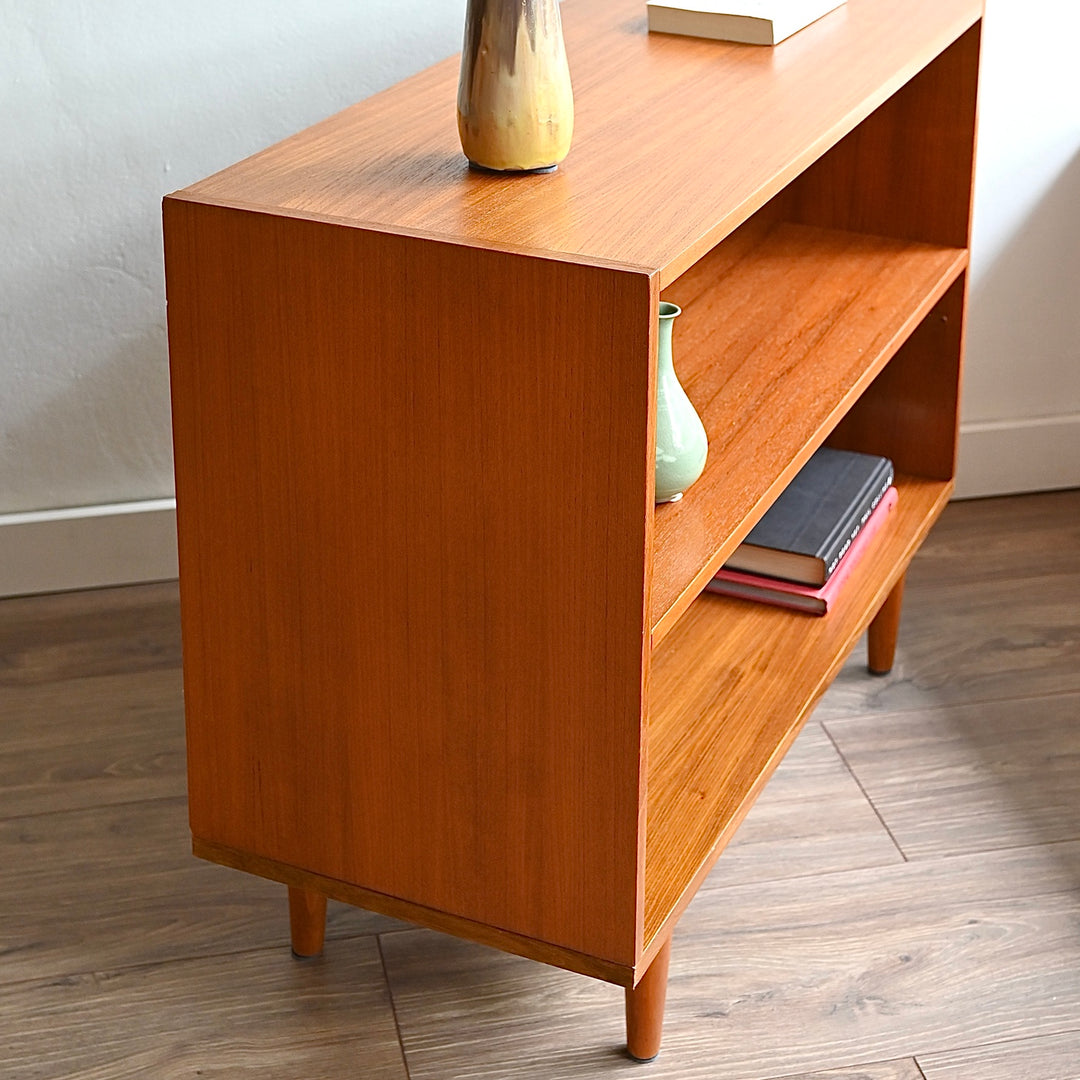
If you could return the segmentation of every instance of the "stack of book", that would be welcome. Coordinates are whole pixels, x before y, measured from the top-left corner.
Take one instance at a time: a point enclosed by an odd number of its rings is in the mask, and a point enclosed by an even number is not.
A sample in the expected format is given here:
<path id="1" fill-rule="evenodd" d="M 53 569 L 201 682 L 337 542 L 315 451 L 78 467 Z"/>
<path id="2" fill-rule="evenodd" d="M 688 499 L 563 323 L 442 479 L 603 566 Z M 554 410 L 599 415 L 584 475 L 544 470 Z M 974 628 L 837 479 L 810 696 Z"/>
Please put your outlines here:
<path id="1" fill-rule="evenodd" d="M 844 582 L 872 544 L 874 536 L 885 527 L 897 501 L 893 466 L 888 458 L 822 447 L 815 453 L 707 586 L 708 591 L 777 605 L 817 615 L 826 614 L 842 589 Z"/>

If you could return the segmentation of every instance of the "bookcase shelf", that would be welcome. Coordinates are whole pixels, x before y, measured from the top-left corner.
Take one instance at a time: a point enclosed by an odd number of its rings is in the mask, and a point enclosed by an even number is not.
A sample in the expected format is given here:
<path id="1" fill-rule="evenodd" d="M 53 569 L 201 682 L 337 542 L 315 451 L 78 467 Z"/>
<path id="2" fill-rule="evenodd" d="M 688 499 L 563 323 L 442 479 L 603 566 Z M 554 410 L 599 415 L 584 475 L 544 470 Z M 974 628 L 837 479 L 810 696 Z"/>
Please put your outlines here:
<path id="1" fill-rule="evenodd" d="M 704 475 L 681 501 L 656 508 L 652 594 L 652 631 L 656 645 L 772 502 L 966 267 L 966 250 L 782 222 L 770 225 L 768 207 L 671 285 L 662 295 L 685 311 L 678 323 L 676 369 L 709 434 L 709 457 Z"/>
<path id="2" fill-rule="evenodd" d="M 699 597 L 653 656 L 651 689 L 654 702 L 648 728 L 647 821 L 645 861 L 645 941 L 652 944 L 687 903 L 802 726 L 805 719 L 904 570 L 953 490 L 951 483 L 898 476 L 895 518 L 854 568 L 837 609 L 822 618 L 765 605 L 707 594 Z"/>
<path id="3" fill-rule="evenodd" d="M 772 49 L 646 33 L 640 0 L 567 0 L 562 11 L 575 87 L 576 144 L 555 175 L 504 177 L 469 172 L 452 121 L 458 64 L 453 58 L 169 197 L 164 208 L 191 831 L 199 856 L 288 884 L 297 947 L 316 949 L 326 895 L 626 986 L 629 1048 L 639 1058 L 656 1052 L 673 925 L 859 635 L 868 627 L 875 670 L 891 663 L 904 569 L 952 491 L 965 302 L 982 0 L 853 0 Z M 821 443 L 890 456 L 899 476 L 899 505 L 851 576 L 835 610 L 821 619 L 699 594 L 707 580 Z M 705 474 L 676 505 L 654 507 L 658 307 L 662 297 L 685 308 L 676 325 L 676 368 L 705 421 L 711 446 Z"/>

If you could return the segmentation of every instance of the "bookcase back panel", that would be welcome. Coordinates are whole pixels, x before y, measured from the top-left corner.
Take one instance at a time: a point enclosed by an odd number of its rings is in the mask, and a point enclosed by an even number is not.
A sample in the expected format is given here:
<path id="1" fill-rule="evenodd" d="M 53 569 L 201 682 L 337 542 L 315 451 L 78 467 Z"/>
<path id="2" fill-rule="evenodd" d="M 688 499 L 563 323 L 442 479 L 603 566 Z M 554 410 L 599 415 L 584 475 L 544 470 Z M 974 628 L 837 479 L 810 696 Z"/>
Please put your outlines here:
<path id="1" fill-rule="evenodd" d="M 791 221 L 961 247 L 969 246 L 972 176 L 974 163 L 977 79 L 981 24 L 976 24 L 866 119 L 785 191 Z"/>
<path id="2" fill-rule="evenodd" d="M 828 441 L 833 446 L 890 456 L 899 472 L 937 480 L 951 480 L 955 474 L 959 419 L 959 400 L 966 273 L 951 286 L 841 422 Z"/>
<path id="3" fill-rule="evenodd" d="M 175 200 L 165 204 L 192 830 L 197 838 L 615 962 L 633 964 L 640 925 L 638 805 L 644 654 L 645 549 L 651 470 L 647 448 L 652 285 L 647 276 Z"/>

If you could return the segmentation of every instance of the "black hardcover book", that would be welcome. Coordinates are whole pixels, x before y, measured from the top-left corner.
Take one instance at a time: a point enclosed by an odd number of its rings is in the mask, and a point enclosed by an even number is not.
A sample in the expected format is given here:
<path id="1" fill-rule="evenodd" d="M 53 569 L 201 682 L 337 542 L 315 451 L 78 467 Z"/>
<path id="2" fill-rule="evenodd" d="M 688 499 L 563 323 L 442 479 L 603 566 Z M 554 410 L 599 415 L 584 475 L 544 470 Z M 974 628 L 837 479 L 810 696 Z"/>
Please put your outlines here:
<path id="1" fill-rule="evenodd" d="M 893 481 L 894 473 L 892 462 L 884 457 L 822 447 L 813 455 L 725 564 L 725 568 L 817 586 L 823 585 L 836 568 L 851 543 Z"/>

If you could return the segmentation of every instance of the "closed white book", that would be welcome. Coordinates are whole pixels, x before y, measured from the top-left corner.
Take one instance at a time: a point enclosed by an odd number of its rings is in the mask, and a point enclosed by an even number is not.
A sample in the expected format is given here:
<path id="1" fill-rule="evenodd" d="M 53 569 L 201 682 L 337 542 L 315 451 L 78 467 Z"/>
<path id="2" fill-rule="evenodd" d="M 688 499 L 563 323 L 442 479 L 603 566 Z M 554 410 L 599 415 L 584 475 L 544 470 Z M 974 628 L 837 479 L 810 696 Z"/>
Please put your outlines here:
<path id="1" fill-rule="evenodd" d="M 842 5 L 846 0 L 647 0 L 649 31 L 678 34 L 765 45 L 774 45 Z"/>

